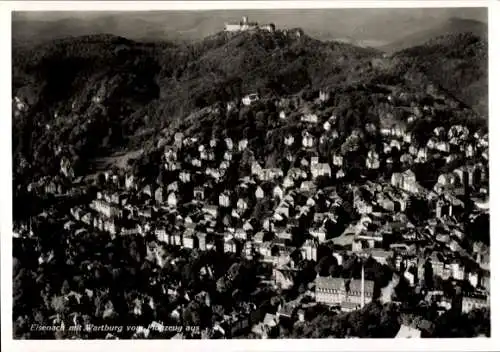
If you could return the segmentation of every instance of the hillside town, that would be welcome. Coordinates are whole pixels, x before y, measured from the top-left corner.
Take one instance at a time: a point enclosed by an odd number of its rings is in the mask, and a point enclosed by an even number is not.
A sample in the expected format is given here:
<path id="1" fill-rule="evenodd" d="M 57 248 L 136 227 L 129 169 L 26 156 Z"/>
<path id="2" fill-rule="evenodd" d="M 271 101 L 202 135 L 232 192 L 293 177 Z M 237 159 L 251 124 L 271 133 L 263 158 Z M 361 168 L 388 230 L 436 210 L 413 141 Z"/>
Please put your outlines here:
<path id="1" fill-rule="evenodd" d="M 369 122 L 345 135 L 339 133 L 338 124 L 341 117 L 328 107 L 331 92 L 323 90 L 307 102 L 291 97 L 269 98 L 254 92 L 222 107 L 227 112 L 240 109 L 252 110 L 265 103 L 277 106 L 274 127 L 293 123 L 298 128 L 284 134 L 266 148 L 284 150 L 276 163 L 260 157 L 264 145 L 256 145 L 244 136 L 219 135 L 204 139 L 186 130 L 170 131 L 154 144 L 160 155 L 152 165 L 154 178 L 141 177 L 130 164 L 126 169 L 110 168 L 91 177 L 75 175 L 62 147 L 60 175 L 33 182 L 27 188 L 28 193 L 47 202 L 43 212 L 15 225 L 16 241 L 39 241 L 46 222 L 50 222 L 66 246 L 65 259 L 74 263 L 81 262 L 83 237 L 98 243 L 96 258 L 106 258 L 109 244 L 123 238 L 142 238 L 146 244 L 139 260 L 150 276 L 138 278 L 143 283 L 135 289 L 127 309 L 140 327 L 132 336 L 136 338 L 268 338 L 299 335 L 317 316 L 319 307 L 337 316 L 347 316 L 376 303 L 398 307 L 402 316 L 412 316 L 399 321 L 394 337 L 426 337 L 436 321 L 419 311 L 433 312 L 435 319 L 452 310 L 465 314 L 490 307 L 489 243 L 475 238 L 488 238 L 487 228 L 475 224 L 489 222 L 488 188 L 488 133 L 459 124 L 435 127 L 428 139 L 422 142 L 407 126 L 436 114 L 434 106 L 416 101 L 406 112 L 405 121 L 379 125 Z M 109 288 L 71 285 L 62 295 L 70 304 L 60 311 L 47 304 L 53 325 L 69 325 L 84 318 L 79 307 L 97 296 L 102 297 L 101 323 L 112 319 L 118 303 L 106 298 Z M 51 267 L 58 251 L 35 243 L 34 250 L 40 267 Z M 191 258 L 203 258 L 203 264 L 190 266 L 187 274 L 203 284 L 191 285 L 179 276 L 171 274 Z M 83 277 L 101 270 L 100 264 L 83 260 Z M 199 325 L 199 330 L 170 331 L 168 326 Z M 208 310 L 210 318 L 206 323 L 185 314 L 188 310 L 202 316 Z M 395 107 L 402 95 L 387 94 L 384 99 Z M 106 338 L 124 337 L 113 330 L 102 334 Z M 225 260 L 229 263 L 222 273 L 216 267 Z M 220 107 L 210 107 L 207 114 L 220 112 Z M 430 170 L 440 172 L 435 179 Z M 25 107 L 17 97 L 16 105 Z"/>

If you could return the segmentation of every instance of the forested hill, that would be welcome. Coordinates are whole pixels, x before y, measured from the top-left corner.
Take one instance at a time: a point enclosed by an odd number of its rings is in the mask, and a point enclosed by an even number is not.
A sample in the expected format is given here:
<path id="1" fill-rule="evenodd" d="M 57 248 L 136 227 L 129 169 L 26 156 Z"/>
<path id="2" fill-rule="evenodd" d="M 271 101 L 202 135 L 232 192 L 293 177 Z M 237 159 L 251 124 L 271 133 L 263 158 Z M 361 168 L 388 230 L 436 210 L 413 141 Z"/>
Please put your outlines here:
<path id="1" fill-rule="evenodd" d="M 300 31 L 270 33 L 262 31 L 257 33 L 228 34 L 223 32 L 191 45 L 182 45 L 162 42 L 140 43 L 109 35 L 99 35 L 61 39 L 29 49 L 13 45 L 13 94 L 31 107 L 16 118 L 14 125 L 14 151 L 22 154 L 30 162 L 36 159 L 37 151 L 51 149 L 54 141 L 71 145 L 91 156 L 101 147 L 124 144 L 123 140 L 145 129 L 153 131 L 165 126 L 168 121 L 188 115 L 191 111 L 222 100 L 239 99 L 242 94 L 269 88 L 278 94 L 294 94 L 307 87 L 350 83 L 360 80 L 365 71 L 370 70 L 370 59 L 379 54 L 375 51 L 337 43 L 325 43 L 312 39 Z"/>
<path id="2" fill-rule="evenodd" d="M 239 100 L 243 94 L 258 92 L 263 96 L 287 96 L 310 93 L 324 88 L 340 94 L 334 99 L 339 102 L 349 100 L 349 90 L 381 83 L 402 86 L 412 83 L 413 89 L 424 91 L 427 83 L 434 80 L 458 98 L 471 105 L 475 104 L 474 95 L 481 87 L 482 77 L 486 77 L 485 48 L 480 39 L 470 36 L 449 41 L 439 39 L 423 46 L 398 53 L 395 58 L 384 58 L 382 52 L 338 42 L 323 42 L 312 38 L 299 29 L 270 33 L 265 31 L 231 34 L 222 32 L 196 43 L 184 44 L 165 42 L 137 42 L 109 35 L 98 35 L 61 39 L 31 48 L 13 45 L 13 95 L 26 105 L 21 111 L 15 110 L 13 125 L 14 166 L 24 158 L 31 167 L 31 176 L 50 174 L 59 168 L 59 158 L 50 157 L 59 147 L 66 146 L 68 157 L 84 162 L 97 155 L 108 153 L 118 147 L 128 149 L 156 138 L 160 130 L 202 108 Z M 360 121 L 364 119 L 369 107 L 359 106 L 346 114 Z M 407 75 L 412 70 L 425 73 L 419 81 L 405 79 L 402 74 L 401 62 Z M 375 101 L 370 95 L 371 90 L 363 88 L 366 102 L 373 105 Z"/>

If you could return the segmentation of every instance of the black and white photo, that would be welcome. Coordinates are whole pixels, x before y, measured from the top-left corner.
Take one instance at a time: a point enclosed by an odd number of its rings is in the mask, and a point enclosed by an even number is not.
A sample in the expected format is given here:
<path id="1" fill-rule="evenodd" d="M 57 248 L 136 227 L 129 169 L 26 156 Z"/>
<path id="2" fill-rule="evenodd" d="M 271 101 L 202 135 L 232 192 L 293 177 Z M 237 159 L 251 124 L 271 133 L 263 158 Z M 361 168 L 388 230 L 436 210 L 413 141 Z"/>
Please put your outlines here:
<path id="1" fill-rule="evenodd" d="M 113 11 L 15 11 L 11 12 L 12 232 L 12 246 L 12 338 L 16 340 L 159 340 L 445 338 L 491 338 L 490 193 L 488 74 L 488 7 L 377 7 L 373 8 L 316 8 Z"/>

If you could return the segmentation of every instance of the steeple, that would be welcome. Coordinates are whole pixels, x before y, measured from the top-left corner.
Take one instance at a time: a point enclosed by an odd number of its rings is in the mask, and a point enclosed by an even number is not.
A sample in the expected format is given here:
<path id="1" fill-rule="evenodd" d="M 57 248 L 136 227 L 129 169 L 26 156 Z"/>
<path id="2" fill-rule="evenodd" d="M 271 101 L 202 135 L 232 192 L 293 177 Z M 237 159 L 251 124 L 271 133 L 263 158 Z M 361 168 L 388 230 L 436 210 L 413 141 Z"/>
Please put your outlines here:
<path id="1" fill-rule="evenodd" d="M 362 262 L 361 275 L 361 308 L 365 307 L 364 306 L 365 296 L 365 291 L 364 287 L 365 283 L 364 264 L 364 262 Z"/>

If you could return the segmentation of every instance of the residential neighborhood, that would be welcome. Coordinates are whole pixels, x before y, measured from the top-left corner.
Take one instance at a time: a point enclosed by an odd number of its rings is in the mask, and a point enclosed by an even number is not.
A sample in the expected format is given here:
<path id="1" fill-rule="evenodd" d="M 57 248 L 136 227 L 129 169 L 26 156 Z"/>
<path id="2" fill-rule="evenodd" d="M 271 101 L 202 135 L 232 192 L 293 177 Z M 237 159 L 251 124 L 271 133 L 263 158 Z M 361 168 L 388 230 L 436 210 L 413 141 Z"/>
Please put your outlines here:
<path id="1" fill-rule="evenodd" d="M 6 138 L 13 153 L 7 207 L 12 224 L 12 288 L 12 338 L 19 340 L 106 340 L 139 339 L 167 340 L 286 339 L 413 339 L 409 347 L 432 339 L 471 338 L 476 349 L 492 339 L 491 294 L 490 165 L 488 95 L 488 8 L 352 8 L 325 8 L 226 10 L 84 12 L 56 11 L 46 17 L 40 12 L 12 13 L 12 138 Z"/>
<path id="2" fill-rule="evenodd" d="M 481 155 L 488 147 L 487 134 L 470 131 L 463 125 L 435 128 L 433 136 L 422 147 L 402 125 L 378 130 L 368 123 L 365 130 L 355 130 L 343 141 L 336 131 L 336 118 L 327 116 L 325 120 L 320 118 L 326 92 L 320 92 L 317 113 L 301 116 L 302 129 L 283 137 L 287 166 L 268 166 L 257 159 L 247 139 L 213 138 L 206 143 L 183 133 L 175 133 L 172 143 L 162 146 L 156 183 L 139 178 L 130 168 L 108 170 L 94 179 L 72 179 L 71 165 L 61 162 L 61 176 L 29 185 L 28 192 L 58 199 L 84 199 L 76 195 L 85 194 L 86 203 L 76 202 L 63 213 L 41 213 L 35 221 L 48 217 L 64 226 L 65 236 L 72 241 L 87 233 L 106 233 L 110 239 L 139 236 L 146 239 L 147 249 L 145 260 L 159 270 L 180 260 L 168 252 L 181 250 L 187 256 L 212 253 L 241 262 L 251 262 L 260 267 L 257 286 L 278 296 L 280 303 L 271 310 L 259 308 L 251 301 L 240 301 L 202 332 L 209 337 L 216 333 L 228 338 L 251 334 L 264 339 L 278 328 L 284 315 L 295 324 L 307 322 L 303 312 L 313 304 L 327 306 L 343 314 L 362 309 L 373 301 L 407 306 L 390 282 L 381 282 L 381 273 L 387 271 L 406 285 L 406 294 L 440 314 L 455 308 L 464 314 L 476 309 L 488 308 L 490 303 L 489 247 L 485 243 L 468 239 L 471 223 L 488 215 L 488 160 Z M 182 310 L 195 296 L 202 295 L 208 307 L 212 307 L 210 293 L 183 288 L 185 299 L 178 299 L 181 282 L 173 280 L 162 285 L 165 294 L 178 304 L 171 314 Z M 365 133 L 380 137 L 357 161 L 364 168 L 353 169 L 360 174 L 353 176 L 352 156 L 359 150 L 359 140 Z M 450 171 L 439 174 L 433 185 L 412 170 L 426 170 L 430 161 L 442 163 Z M 23 238 L 37 236 L 31 220 L 16 226 L 16 236 Z M 224 292 L 222 280 L 232 280 L 228 273 L 217 280 L 217 291 Z M 143 295 L 138 298 L 140 302 L 155 304 L 153 296 Z M 325 142 L 340 147 L 333 153 L 322 147 Z M 39 263 L 50 263 L 50 255 L 40 253 Z M 214 277 L 209 263 L 200 275 Z M 402 326 L 401 332 L 413 329 L 421 333 L 421 328 Z M 300 296 L 286 300 L 293 290 Z M 147 325 L 161 326 L 162 322 L 150 321 Z M 315 268 L 312 277 L 309 272 L 311 265 Z M 288 313 L 281 313 L 286 305 Z"/>

